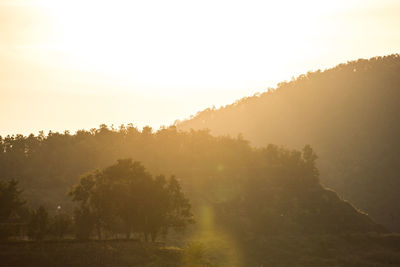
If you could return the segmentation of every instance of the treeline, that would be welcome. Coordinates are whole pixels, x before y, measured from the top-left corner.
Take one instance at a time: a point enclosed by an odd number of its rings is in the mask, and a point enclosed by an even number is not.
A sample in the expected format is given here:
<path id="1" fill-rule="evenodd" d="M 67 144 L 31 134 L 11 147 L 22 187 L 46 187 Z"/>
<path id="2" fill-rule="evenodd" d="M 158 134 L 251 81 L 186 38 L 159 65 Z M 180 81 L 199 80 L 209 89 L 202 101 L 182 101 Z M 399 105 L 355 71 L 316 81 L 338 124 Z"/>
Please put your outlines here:
<path id="1" fill-rule="evenodd" d="M 166 235 L 170 229 L 183 229 L 189 224 L 194 222 L 189 201 L 184 195 L 178 181 L 173 176 L 168 179 L 161 175 L 154 178 L 147 172 L 142 164 L 138 162 L 134 162 L 130 159 L 124 159 L 103 170 L 99 170 L 83 175 L 80 180 L 69 193 L 73 201 L 80 203 L 71 214 L 64 212 L 59 205 L 54 215 L 50 217 L 48 211 L 42 205 L 36 209 L 31 209 L 21 195 L 22 191 L 17 187 L 18 183 L 14 180 L 7 182 L 0 181 L 0 240 L 6 240 L 10 238 L 40 240 L 50 238 L 63 239 L 65 235 L 73 235 L 80 240 L 89 240 L 95 232 L 98 240 L 114 238 L 118 238 L 124 235 L 126 239 L 130 239 L 134 233 L 136 239 L 141 239 L 155 241 L 159 235 Z"/>
<path id="2" fill-rule="evenodd" d="M 334 189 L 341 195 L 369 214 L 377 221 L 394 230 L 400 230 L 400 196 L 397 190 L 400 186 L 398 177 L 400 163 L 397 155 L 400 148 L 400 65 L 400 56 L 396 54 L 387 56 L 353 61 L 322 71 L 318 70 L 304 74 L 287 82 L 283 82 L 265 92 L 241 99 L 233 104 L 217 109 L 207 109 L 200 112 L 190 119 L 176 124 L 179 129 L 183 130 L 208 128 L 213 135 L 236 135 L 240 133 L 254 145 L 265 146 L 270 143 L 296 148 L 300 148 L 305 144 L 309 144 L 316 150 L 320 157 L 318 164 L 321 174 L 322 183 Z"/>
<path id="3" fill-rule="evenodd" d="M 67 190 L 73 193 L 74 198 L 81 204 L 80 211 L 82 215 L 89 209 L 94 212 L 100 220 L 91 224 L 102 235 L 108 235 L 117 230 L 125 235 L 141 233 L 150 237 L 164 232 L 164 227 L 153 225 L 151 229 L 144 225 L 143 220 L 157 222 L 164 221 L 172 227 L 180 224 L 168 213 L 159 219 L 160 214 L 152 214 L 136 217 L 142 219 L 130 221 L 130 214 L 141 213 L 140 208 L 122 206 L 115 210 L 107 206 L 111 203 L 125 203 L 124 196 L 129 187 L 123 186 L 122 195 L 105 188 L 117 188 L 128 182 L 129 175 L 121 174 L 117 180 L 109 179 L 109 173 L 115 166 L 110 169 L 105 169 L 120 158 L 131 158 L 144 164 L 150 173 L 155 174 L 156 180 L 166 188 L 170 188 L 174 182 L 156 175 L 162 173 L 167 177 L 174 175 L 178 176 L 183 191 L 192 204 L 196 221 L 206 221 L 199 209 L 206 206 L 215 213 L 215 223 L 239 238 L 282 233 L 336 233 L 384 231 L 364 214 L 341 199 L 333 192 L 322 187 L 319 182 L 319 173 L 316 167 L 316 155 L 309 145 L 300 150 L 291 150 L 274 145 L 258 148 L 252 147 L 240 135 L 236 138 L 226 136 L 214 137 L 206 130 L 182 132 L 173 127 L 164 128 L 154 132 L 148 127 L 139 130 L 132 125 L 125 126 L 115 129 L 103 125 L 98 129 L 74 133 L 54 133 L 25 136 L 10 136 L 1 139 L 0 162 L 2 180 L 18 179 L 27 199 L 33 206 L 43 204 L 51 211 L 60 205 L 63 210 L 73 213 L 74 205 L 66 194 Z M 153 184 L 147 186 L 159 188 L 161 195 L 156 194 L 147 202 L 139 202 L 147 206 L 152 206 L 151 201 L 167 204 L 162 200 L 168 193 L 160 189 L 160 185 Z M 98 191 L 108 194 L 112 202 L 98 200 Z M 96 169 L 105 170 L 89 174 L 79 182 L 78 178 L 81 174 Z M 86 186 L 93 189 L 79 197 L 81 189 Z M 118 166 L 130 163 L 120 161 Z M 138 186 L 133 182 L 132 191 Z M 103 218 L 103 214 L 113 214 Z M 79 187 L 72 187 L 78 183 Z"/>
<path id="4" fill-rule="evenodd" d="M 60 133 L 53 133 L 25 136 L 19 135 L 0 138 L 0 179 L 6 181 L 12 179 L 18 180 L 27 199 L 35 206 L 43 204 L 50 209 L 60 205 L 65 209 L 72 209 L 72 204 L 65 193 L 78 181 L 80 174 L 96 169 L 101 169 L 114 163 L 118 158 L 131 158 L 144 164 L 150 173 L 157 174 L 164 173 L 167 177 L 173 175 L 184 178 L 183 184 L 188 190 L 195 189 L 194 183 L 201 184 L 212 176 L 227 172 L 232 167 L 244 168 L 251 157 L 251 149 L 246 140 L 227 137 L 214 138 L 206 131 L 178 132 L 175 127 L 165 128 L 155 132 L 148 126 L 140 130 L 131 124 L 117 129 L 103 125 L 96 129 L 77 131 L 74 135 L 68 132 Z M 227 166 L 223 172 L 217 171 L 223 166 Z"/>

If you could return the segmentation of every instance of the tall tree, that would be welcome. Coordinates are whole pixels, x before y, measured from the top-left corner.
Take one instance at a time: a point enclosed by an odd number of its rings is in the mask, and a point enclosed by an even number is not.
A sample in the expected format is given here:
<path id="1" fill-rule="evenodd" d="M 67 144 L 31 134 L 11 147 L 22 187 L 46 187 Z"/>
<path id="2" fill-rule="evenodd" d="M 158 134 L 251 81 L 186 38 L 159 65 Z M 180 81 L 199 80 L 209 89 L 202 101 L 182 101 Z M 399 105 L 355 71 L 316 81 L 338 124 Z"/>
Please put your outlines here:
<path id="1" fill-rule="evenodd" d="M 6 221 L 13 215 L 20 215 L 23 210 L 25 205 L 25 201 L 21 197 L 22 192 L 18 187 L 18 182 L 15 180 L 11 180 L 7 182 L 0 181 L 0 222 Z"/>
<path id="2" fill-rule="evenodd" d="M 132 161 L 132 159 L 126 159 L 124 160 L 118 160 L 116 164 L 108 167 L 101 171 L 97 171 L 83 176 L 78 184 L 74 187 L 70 193 L 74 201 L 80 202 L 80 214 L 91 214 L 94 219 L 94 225 L 100 239 L 102 231 L 123 232 L 128 239 L 132 233 L 142 233 L 147 241 L 149 236 L 154 241 L 161 232 L 167 232 L 171 227 L 176 229 L 184 227 L 189 223 L 193 223 L 193 216 L 190 210 L 190 205 L 188 200 L 184 195 L 178 182 L 174 177 L 167 179 L 162 175 L 154 178 L 149 174 L 141 163 Z"/>

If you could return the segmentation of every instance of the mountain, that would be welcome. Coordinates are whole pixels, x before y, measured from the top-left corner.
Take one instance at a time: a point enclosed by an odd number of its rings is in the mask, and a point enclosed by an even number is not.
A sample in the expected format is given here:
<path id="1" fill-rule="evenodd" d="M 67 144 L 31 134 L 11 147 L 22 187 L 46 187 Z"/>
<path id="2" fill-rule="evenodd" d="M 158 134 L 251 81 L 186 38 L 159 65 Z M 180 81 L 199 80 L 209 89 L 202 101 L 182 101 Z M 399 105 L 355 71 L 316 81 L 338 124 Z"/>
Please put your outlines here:
<path id="1" fill-rule="evenodd" d="M 270 89 L 266 92 L 242 99 L 219 109 L 206 109 L 187 120 L 175 123 L 179 130 L 200 129 L 209 129 L 213 135 L 236 135 L 241 134 L 255 146 L 264 146 L 270 143 L 293 148 L 300 148 L 307 144 L 311 145 L 319 156 L 318 167 L 321 173 L 320 178 L 323 184 L 335 190 L 343 197 L 368 214 L 375 220 L 393 230 L 400 231 L 400 195 L 398 191 L 400 187 L 400 137 L 400 54 L 353 61 L 322 71 L 309 72 L 287 82 L 282 82 L 274 89 Z"/>

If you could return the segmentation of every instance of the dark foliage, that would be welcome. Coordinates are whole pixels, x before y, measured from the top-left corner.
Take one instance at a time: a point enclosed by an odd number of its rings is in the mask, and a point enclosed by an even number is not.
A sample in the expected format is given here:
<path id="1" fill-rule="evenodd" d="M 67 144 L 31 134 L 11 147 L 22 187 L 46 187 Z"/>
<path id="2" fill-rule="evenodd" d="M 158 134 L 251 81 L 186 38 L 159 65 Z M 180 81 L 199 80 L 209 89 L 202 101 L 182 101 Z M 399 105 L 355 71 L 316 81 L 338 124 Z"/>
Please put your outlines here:
<path id="1" fill-rule="evenodd" d="M 109 203 L 98 197 L 104 193 L 116 198 L 115 203 L 118 209 L 129 209 L 122 199 L 128 187 L 118 191 L 122 184 L 131 182 L 122 180 L 118 182 L 118 177 L 122 177 L 118 166 L 130 165 L 131 163 L 123 161 L 101 171 L 96 171 L 84 176 L 77 182 L 77 178 L 83 173 L 111 165 L 116 159 L 129 157 L 142 162 L 148 168 L 149 173 L 134 165 L 143 181 L 149 181 L 150 173 L 164 173 L 167 177 L 174 174 L 182 178 L 179 182 L 192 204 L 195 214 L 201 206 L 209 206 L 218 211 L 218 219 L 227 222 L 226 227 L 238 232 L 247 231 L 246 223 L 232 218 L 248 216 L 251 220 L 249 225 L 261 225 L 265 224 L 265 228 L 273 228 L 276 223 L 283 231 L 348 232 L 355 228 L 359 231 L 382 231 L 366 215 L 360 213 L 337 197 L 335 193 L 325 190 L 319 183 L 319 175 L 315 165 L 316 156 L 310 146 L 306 146 L 303 151 L 291 150 L 272 145 L 262 148 L 254 148 L 240 136 L 233 138 L 228 136 L 214 137 L 206 130 L 183 132 L 173 127 L 165 128 L 153 133 L 149 126 L 139 131 L 131 125 L 115 130 L 102 125 L 99 129 L 88 131 L 79 131 L 72 136 L 69 132 L 26 137 L 16 136 L 3 139 L 3 150 L 0 161 L 9 163 L 3 173 L 8 177 L 18 177 L 32 203 L 45 202 L 49 208 L 61 204 L 63 209 L 72 212 L 73 206 L 65 194 L 66 190 L 79 181 L 79 186 L 74 189 L 74 198 L 83 205 L 74 214 L 77 229 L 77 236 L 84 240 L 94 234 L 100 237 L 103 228 L 109 232 L 130 233 L 126 230 L 129 215 L 136 210 L 119 210 L 120 215 L 116 217 L 114 208 L 108 208 Z M 165 184 L 165 178 L 156 176 L 152 183 Z M 285 224 L 274 217 L 284 214 Z M 147 232 L 141 226 L 131 231 Z M 157 217 L 157 210 L 152 210 L 152 216 Z M 152 201 L 164 202 L 154 197 Z M 253 209 L 261 214 L 252 214 Z M 101 210 L 107 214 L 96 214 Z M 147 190 L 141 190 L 138 196 Z"/>
<path id="2" fill-rule="evenodd" d="M 50 234 L 60 240 L 64 238 L 66 234 L 70 233 L 71 232 L 72 222 L 70 215 L 61 212 L 57 212 L 55 216 L 51 219 L 49 229 Z"/>
<path id="3" fill-rule="evenodd" d="M 44 239 L 49 232 L 49 217 L 48 213 L 44 207 L 40 205 L 40 207 L 32 211 L 30 217 L 27 227 L 27 233 L 29 237 L 31 239 L 40 241 Z"/>
<path id="4" fill-rule="evenodd" d="M 78 238 L 87 239 L 95 227 L 98 239 L 102 239 L 103 234 L 117 235 L 121 233 L 125 234 L 126 238 L 130 238 L 132 233 L 142 234 L 147 242 L 149 236 L 153 242 L 162 233 L 166 234 L 170 228 L 178 229 L 183 228 L 188 224 L 193 222 L 190 203 L 183 194 L 179 183 L 173 176 L 168 179 L 161 175 L 154 178 L 147 172 L 141 163 L 128 159 L 119 161 L 115 164 L 102 170 L 82 176 L 80 182 L 69 192 L 74 201 L 80 202 L 80 206 L 76 211 L 77 228 Z"/>
<path id="5" fill-rule="evenodd" d="M 24 233 L 23 232 L 24 224 L 28 217 L 29 216 L 28 211 L 25 205 L 25 200 L 22 199 L 21 195 L 22 191 L 18 187 L 18 182 L 14 180 L 7 181 L 9 182 L 0 181 L 0 240 L 5 240 L 13 236 L 18 236 Z"/>
<path id="6" fill-rule="evenodd" d="M 14 180 L 7 181 L 9 182 L 0 181 L 0 222 L 6 222 L 14 217 L 19 217 L 24 211 L 25 205 L 25 201 L 21 197 L 22 192 L 18 187 L 18 182 Z"/>
<path id="7" fill-rule="evenodd" d="M 368 60 L 362 59 L 346 63 L 324 71 L 309 72 L 290 81 L 278 84 L 276 89 L 239 100 L 235 103 L 218 109 L 206 109 L 190 119 L 176 124 L 181 130 L 209 128 L 213 135 L 229 134 L 234 135 L 241 133 L 256 146 L 264 146 L 271 143 L 297 148 L 309 143 L 318 153 L 321 159 L 318 163 L 322 183 L 334 189 L 341 195 L 369 214 L 377 221 L 394 230 L 400 230 L 400 194 L 398 194 L 400 165 L 398 154 L 400 147 L 400 55 L 395 55 L 372 58 Z"/>

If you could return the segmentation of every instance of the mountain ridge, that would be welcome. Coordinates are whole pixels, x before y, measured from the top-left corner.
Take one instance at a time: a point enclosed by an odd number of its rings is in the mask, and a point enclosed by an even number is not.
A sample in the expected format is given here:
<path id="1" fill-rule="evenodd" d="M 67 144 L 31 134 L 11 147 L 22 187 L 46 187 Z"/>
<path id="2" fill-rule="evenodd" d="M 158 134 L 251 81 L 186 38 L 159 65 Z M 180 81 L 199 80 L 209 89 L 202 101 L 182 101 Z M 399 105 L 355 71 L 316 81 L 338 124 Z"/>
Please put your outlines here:
<path id="1" fill-rule="evenodd" d="M 310 144 L 320 157 L 319 165 L 322 183 L 332 188 L 359 208 L 368 213 L 377 221 L 394 230 L 400 230 L 400 208 L 396 207 L 397 196 L 395 188 L 400 186 L 397 173 L 400 163 L 395 154 L 400 145 L 397 137 L 400 133 L 400 110 L 398 106 L 400 102 L 400 54 L 394 54 L 386 56 L 351 61 L 323 71 L 319 70 L 300 75 L 291 81 L 279 83 L 277 87 L 266 92 L 243 98 L 232 104 L 216 109 L 204 109 L 190 119 L 176 123 L 176 128 L 183 130 L 208 128 L 213 135 L 236 135 L 241 134 L 255 146 L 263 146 L 269 143 L 295 148 Z"/>

